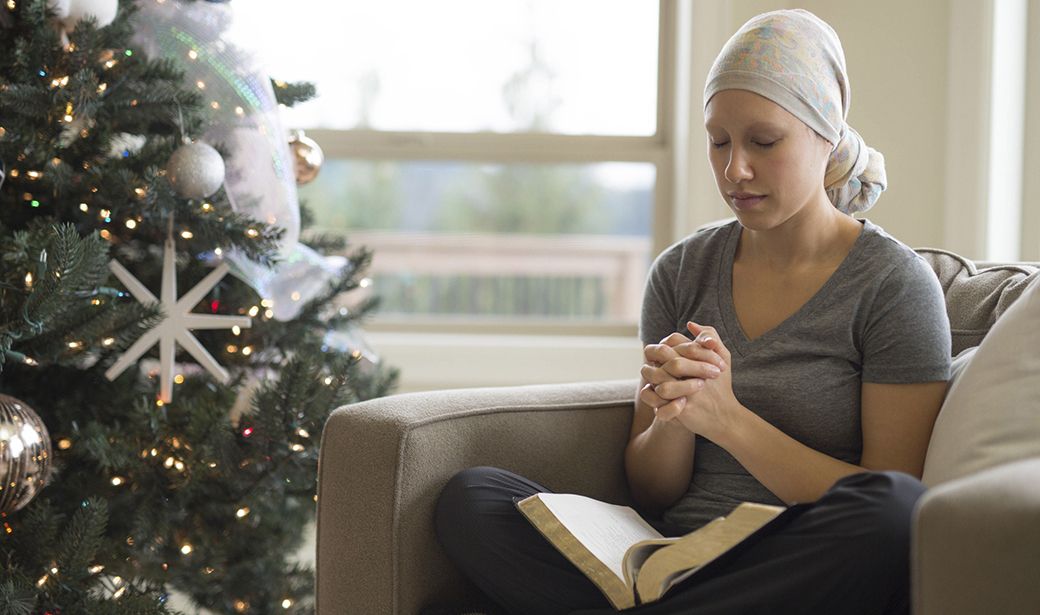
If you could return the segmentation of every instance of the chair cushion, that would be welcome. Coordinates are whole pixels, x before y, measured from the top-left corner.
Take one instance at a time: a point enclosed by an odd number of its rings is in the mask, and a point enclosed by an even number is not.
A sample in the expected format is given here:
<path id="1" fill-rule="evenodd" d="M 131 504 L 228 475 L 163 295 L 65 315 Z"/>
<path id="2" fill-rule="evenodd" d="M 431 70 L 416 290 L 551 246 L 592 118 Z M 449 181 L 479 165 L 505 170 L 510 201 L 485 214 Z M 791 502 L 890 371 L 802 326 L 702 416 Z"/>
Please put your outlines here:
<path id="1" fill-rule="evenodd" d="M 1020 297 L 998 319 L 972 356 L 966 354 L 963 358 L 967 363 L 950 387 L 934 427 L 924 467 L 923 483 L 932 486 L 1008 462 L 1040 455 L 1040 318 L 1040 279 L 1034 274 Z"/>
<path id="2" fill-rule="evenodd" d="M 1029 265 L 1005 264 L 989 267 L 980 266 L 958 255 L 944 250 L 929 248 L 920 248 L 915 251 L 928 261 L 937 275 L 945 294 L 948 316 L 951 324 L 952 352 L 954 357 L 966 349 L 979 344 L 997 319 L 1022 293 L 1030 280 L 1037 277 L 1037 268 Z"/>

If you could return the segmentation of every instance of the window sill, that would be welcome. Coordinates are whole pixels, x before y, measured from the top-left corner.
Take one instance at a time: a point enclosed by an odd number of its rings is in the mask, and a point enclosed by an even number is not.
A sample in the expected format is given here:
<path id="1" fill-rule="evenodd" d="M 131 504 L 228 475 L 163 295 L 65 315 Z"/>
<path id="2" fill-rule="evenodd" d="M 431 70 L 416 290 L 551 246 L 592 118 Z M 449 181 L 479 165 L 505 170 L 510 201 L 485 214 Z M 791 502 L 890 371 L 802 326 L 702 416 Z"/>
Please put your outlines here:
<path id="1" fill-rule="evenodd" d="M 635 334 L 618 336 L 481 334 L 477 333 L 380 331 L 366 326 L 366 338 L 376 355 L 388 365 L 399 369 L 402 373 L 396 393 L 439 389 L 523 385 L 631 378 L 638 378 L 642 346 Z"/>

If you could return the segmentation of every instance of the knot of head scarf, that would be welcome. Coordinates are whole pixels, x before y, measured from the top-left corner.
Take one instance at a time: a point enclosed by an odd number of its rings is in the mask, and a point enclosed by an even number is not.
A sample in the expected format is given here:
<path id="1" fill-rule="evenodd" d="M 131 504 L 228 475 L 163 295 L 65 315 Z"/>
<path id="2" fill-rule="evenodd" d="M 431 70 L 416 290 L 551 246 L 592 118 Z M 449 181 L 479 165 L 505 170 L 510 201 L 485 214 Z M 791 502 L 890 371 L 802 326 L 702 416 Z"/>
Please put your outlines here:
<path id="1" fill-rule="evenodd" d="M 825 190 L 834 206 L 848 214 L 865 211 L 871 207 L 887 185 L 883 156 L 871 147 L 846 123 L 851 97 L 851 90 L 846 72 L 844 53 L 837 35 L 829 25 L 808 11 L 795 9 L 770 12 L 752 18 L 733 35 L 723 48 L 709 72 L 704 93 L 704 106 L 719 91 L 730 89 L 747 90 L 771 100 L 798 118 L 831 144 L 832 150 L 825 176 Z"/>

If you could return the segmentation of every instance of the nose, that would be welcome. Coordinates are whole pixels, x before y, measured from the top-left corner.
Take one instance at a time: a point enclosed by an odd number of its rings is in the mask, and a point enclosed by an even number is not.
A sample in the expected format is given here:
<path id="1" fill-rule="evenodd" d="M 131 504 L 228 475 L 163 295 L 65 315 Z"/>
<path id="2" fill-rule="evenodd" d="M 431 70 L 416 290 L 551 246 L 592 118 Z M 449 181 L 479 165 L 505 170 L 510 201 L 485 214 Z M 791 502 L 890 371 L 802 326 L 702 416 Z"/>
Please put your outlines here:
<path id="1" fill-rule="evenodd" d="M 754 175 L 749 159 L 743 148 L 733 144 L 730 148 L 730 154 L 728 163 L 725 169 L 725 177 L 731 183 L 736 184 L 753 179 Z"/>

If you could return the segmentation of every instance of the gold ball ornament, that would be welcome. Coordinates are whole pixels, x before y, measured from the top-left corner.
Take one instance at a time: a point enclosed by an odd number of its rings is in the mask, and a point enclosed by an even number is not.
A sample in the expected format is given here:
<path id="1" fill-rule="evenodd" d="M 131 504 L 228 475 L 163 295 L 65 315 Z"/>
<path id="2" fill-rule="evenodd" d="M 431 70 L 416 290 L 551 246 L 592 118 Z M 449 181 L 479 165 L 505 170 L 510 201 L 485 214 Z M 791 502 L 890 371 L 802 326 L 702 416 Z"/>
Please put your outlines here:
<path id="1" fill-rule="evenodd" d="M 197 199 L 208 198 L 220 188 L 225 178 L 225 164 L 218 151 L 209 145 L 201 142 L 185 143 L 175 151 L 166 166 L 166 175 L 175 192 L 184 198 Z"/>
<path id="2" fill-rule="evenodd" d="M 299 186 L 305 184 L 316 178 L 324 161 L 324 155 L 319 145 L 313 139 L 306 137 L 302 129 L 291 132 L 289 143 L 294 163 L 296 181 Z"/>
<path id="3" fill-rule="evenodd" d="M 29 406 L 14 398 L 0 394 L 0 513 L 10 514 L 26 506 L 46 484 L 50 475 L 52 452 L 50 437 L 42 420 Z"/>

